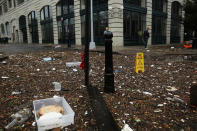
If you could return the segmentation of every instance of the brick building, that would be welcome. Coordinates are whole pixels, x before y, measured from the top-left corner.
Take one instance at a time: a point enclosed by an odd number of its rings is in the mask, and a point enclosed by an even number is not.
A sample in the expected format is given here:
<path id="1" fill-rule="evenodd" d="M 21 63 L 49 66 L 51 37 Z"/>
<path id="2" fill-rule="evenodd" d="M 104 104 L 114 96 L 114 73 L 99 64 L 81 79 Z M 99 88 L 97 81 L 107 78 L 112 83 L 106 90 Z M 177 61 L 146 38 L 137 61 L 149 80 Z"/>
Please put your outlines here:
<path id="1" fill-rule="evenodd" d="M 42 44 L 46 43 L 63 44 L 72 43 L 70 44 L 80 45 L 84 44 L 87 37 L 86 33 L 88 32 L 85 27 L 91 25 L 86 23 L 90 15 L 88 9 L 89 11 L 90 0 L 0 0 L 0 38 L 9 38 L 9 43 L 38 43 Z M 114 40 L 113 46 L 123 46 L 142 45 L 143 43 L 141 39 L 143 31 L 148 27 L 151 29 L 150 34 L 149 45 L 179 43 L 183 42 L 184 28 L 181 21 L 184 16 L 183 5 L 183 0 L 94 0 L 94 33 L 96 45 L 103 45 L 104 43 L 103 33 L 106 26 L 109 26 L 114 35 L 113 42 Z"/>

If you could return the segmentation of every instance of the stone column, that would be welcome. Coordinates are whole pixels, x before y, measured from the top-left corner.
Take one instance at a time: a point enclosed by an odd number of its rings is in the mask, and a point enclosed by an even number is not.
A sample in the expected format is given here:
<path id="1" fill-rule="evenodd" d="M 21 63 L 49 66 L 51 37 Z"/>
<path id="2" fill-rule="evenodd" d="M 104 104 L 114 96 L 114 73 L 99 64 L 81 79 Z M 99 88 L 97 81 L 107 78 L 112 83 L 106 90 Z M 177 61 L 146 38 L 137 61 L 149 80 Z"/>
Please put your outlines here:
<path id="1" fill-rule="evenodd" d="M 80 9 L 80 1 L 78 0 L 74 0 L 74 12 L 75 26 L 75 44 L 79 46 L 82 45 L 81 38 L 81 24 Z"/>
<path id="2" fill-rule="evenodd" d="M 15 34 L 16 33 L 15 37 L 16 41 L 16 43 L 21 43 L 19 42 L 20 40 L 20 35 L 19 22 L 19 18 L 16 18 L 16 25 L 15 32 L 16 30 Z"/>
<path id="3" fill-rule="evenodd" d="M 12 0 L 12 8 L 14 8 L 14 0 Z"/>
<path id="4" fill-rule="evenodd" d="M 56 3 L 54 3 L 50 6 L 52 6 L 53 20 L 53 34 L 54 40 L 54 44 L 58 44 L 58 27 L 56 17 L 57 16 L 56 13 L 57 15 L 56 8 Z"/>
<path id="5" fill-rule="evenodd" d="M 28 19 L 28 15 L 24 16 L 26 17 L 26 22 L 27 36 L 27 40 L 28 44 L 32 43 L 32 40 L 29 27 L 28 24 L 29 24 Z"/>
<path id="6" fill-rule="evenodd" d="M 148 45 L 152 45 L 152 0 L 147 0 L 146 7 L 147 5 L 147 9 L 146 22 L 146 28 L 147 28 L 151 29 L 149 30 L 150 36 L 148 41 Z"/>
<path id="7" fill-rule="evenodd" d="M 124 35 L 123 28 L 124 30 L 123 21 L 123 0 L 109 0 L 108 3 L 108 15 L 109 29 L 113 34 L 113 45 L 112 45 L 113 47 L 120 46 L 124 46 Z"/>
<path id="8" fill-rule="evenodd" d="M 167 16 L 166 29 L 166 44 L 169 45 L 170 44 L 171 34 L 171 12 L 172 2 L 168 1 L 168 2 L 167 6 L 168 4 L 167 9 Z"/>
<path id="9" fill-rule="evenodd" d="M 36 14 L 37 12 L 37 19 L 38 29 L 39 43 L 40 44 L 42 44 L 42 33 L 40 21 L 40 10 L 37 10 Z"/>

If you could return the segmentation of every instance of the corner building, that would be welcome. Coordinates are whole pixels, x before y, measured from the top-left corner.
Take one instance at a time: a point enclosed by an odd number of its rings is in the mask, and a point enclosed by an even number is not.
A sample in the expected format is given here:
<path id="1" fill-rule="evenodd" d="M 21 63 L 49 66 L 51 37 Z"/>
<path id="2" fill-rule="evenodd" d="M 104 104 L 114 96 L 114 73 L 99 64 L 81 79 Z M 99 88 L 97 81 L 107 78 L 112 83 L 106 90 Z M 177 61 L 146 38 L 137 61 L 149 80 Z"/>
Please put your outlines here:
<path id="1" fill-rule="evenodd" d="M 83 45 L 90 37 L 90 0 L 0 0 L 0 39 L 8 38 L 8 43 L 36 43 L 43 44 L 47 43 L 60 44 L 66 44 Z M 94 40 L 97 45 L 104 45 L 104 38 L 103 33 L 106 26 L 109 26 L 114 35 L 113 40 L 113 46 L 124 46 L 143 45 L 142 34 L 147 27 L 151 29 L 148 45 L 166 44 L 183 43 L 184 28 L 181 22 L 184 16 L 183 5 L 184 0 L 93 0 L 94 18 Z"/>

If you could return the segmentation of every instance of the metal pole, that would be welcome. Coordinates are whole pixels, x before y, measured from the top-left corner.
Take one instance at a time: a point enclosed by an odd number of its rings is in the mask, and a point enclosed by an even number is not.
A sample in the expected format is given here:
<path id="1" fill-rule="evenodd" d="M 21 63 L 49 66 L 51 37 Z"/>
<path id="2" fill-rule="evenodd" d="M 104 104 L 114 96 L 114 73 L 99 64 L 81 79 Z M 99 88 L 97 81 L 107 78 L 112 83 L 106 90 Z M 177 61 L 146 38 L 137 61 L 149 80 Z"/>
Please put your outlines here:
<path id="1" fill-rule="evenodd" d="M 84 50 L 85 54 L 85 59 L 84 57 L 85 63 L 85 84 L 88 88 L 89 86 L 89 37 L 90 31 L 89 31 L 90 29 L 88 25 L 89 25 L 89 19 L 90 21 L 88 13 L 89 9 L 89 8 L 88 4 L 89 0 L 84 1 L 86 2 L 85 17 L 86 21 L 85 19 L 85 31 L 86 29 L 87 33 L 85 33 L 85 52 Z"/>
<path id="2" fill-rule="evenodd" d="M 105 41 L 105 66 L 104 81 L 104 92 L 109 93 L 113 93 L 115 92 L 114 83 L 113 65 L 113 61 L 112 46 L 112 42 L 113 42 L 112 40 L 113 34 L 112 32 L 108 30 L 108 27 L 107 29 L 104 33 Z"/>
<path id="3" fill-rule="evenodd" d="M 61 43 L 64 43 L 64 32 L 65 34 L 64 29 L 64 23 L 63 10 L 63 4 L 64 4 L 63 0 L 61 0 L 61 23 L 62 27 L 61 25 L 62 31 L 61 37 L 62 36 L 61 40 L 62 38 Z"/>
<path id="4" fill-rule="evenodd" d="M 91 42 L 95 41 L 94 40 L 93 27 L 93 0 L 91 0 Z"/>
<path id="5" fill-rule="evenodd" d="M 91 13 L 90 11 L 91 17 L 91 38 L 90 47 L 88 48 L 93 49 L 95 48 L 94 36 L 93 27 L 93 0 L 91 0 L 90 3 Z"/>

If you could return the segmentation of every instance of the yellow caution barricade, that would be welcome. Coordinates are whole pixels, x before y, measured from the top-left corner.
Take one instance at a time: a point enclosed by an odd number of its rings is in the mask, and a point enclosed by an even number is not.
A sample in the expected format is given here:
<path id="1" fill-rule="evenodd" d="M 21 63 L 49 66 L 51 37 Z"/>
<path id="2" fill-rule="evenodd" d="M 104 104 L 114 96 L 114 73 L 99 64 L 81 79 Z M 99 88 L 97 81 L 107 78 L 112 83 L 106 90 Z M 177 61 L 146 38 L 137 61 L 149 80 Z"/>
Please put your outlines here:
<path id="1" fill-rule="evenodd" d="M 143 74 L 144 70 L 144 54 L 142 53 L 137 53 L 136 57 L 135 70 L 136 73 L 142 72 Z"/>

